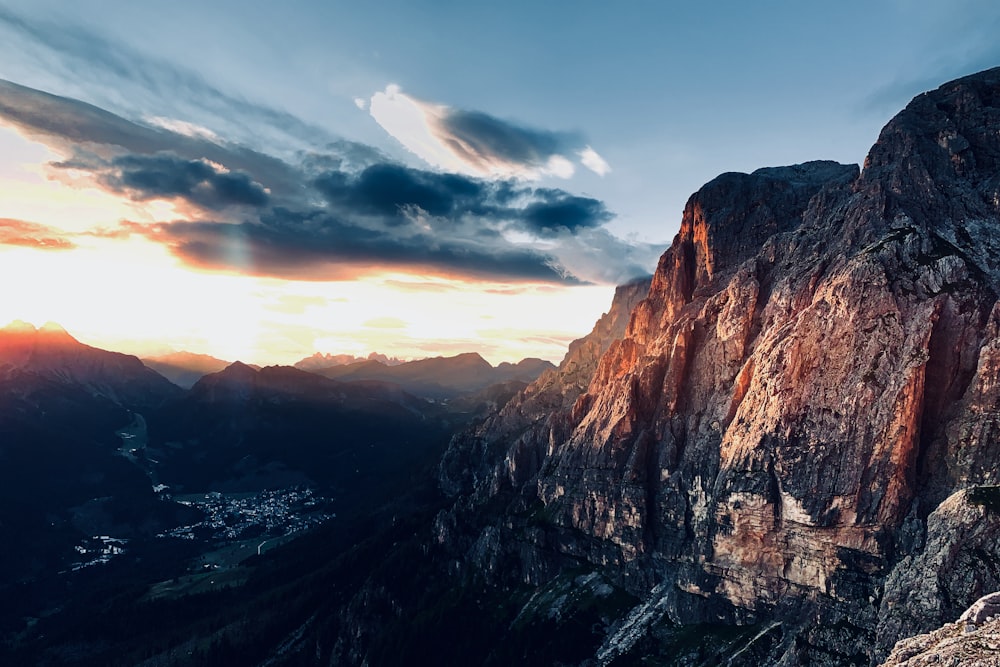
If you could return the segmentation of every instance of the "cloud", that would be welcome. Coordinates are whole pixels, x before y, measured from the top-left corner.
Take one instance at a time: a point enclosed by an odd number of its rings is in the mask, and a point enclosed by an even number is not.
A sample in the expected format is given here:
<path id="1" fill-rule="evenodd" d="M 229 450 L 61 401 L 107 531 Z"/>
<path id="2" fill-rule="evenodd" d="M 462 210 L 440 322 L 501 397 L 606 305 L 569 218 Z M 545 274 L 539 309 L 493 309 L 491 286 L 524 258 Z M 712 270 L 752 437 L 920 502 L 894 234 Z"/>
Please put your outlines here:
<path id="1" fill-rule="evenodd" d="M 159 153 L 168 153 L 191 160 L 205 160 L 222 165 L 231 170 L 249 173 L 267 181 L 269 189 L 276 193 L 299 192 L 301 174 L 281 159 L 238 145 L 221 145 L 202 137 L 192 137 L 163 128 L 155 128 L 125 119 L 107 111 L 81 101 L 50 94 L 0 79 L 0 118 L 12 124 L 26 134 L 75 157 L 61 164 L 90 169 L 102 161 L 108 161 L 121 154 L 153 155 Z"/>
<path id="2" fill-rule="evenodd" d="M 33 60 L 40 76 L 49 79 L 55 76 L 78 87 L 77 92 L 88 96 L 105 106 L 115 107 L 138 116 L 146 109 L 155 108 L 160 113 L 188 120 L 169 120 L 169 124 L 186 123 L 191 128 L 201 127 L 195 122 L 201 119 L 224 123 L 227 137 L 238 136 L 241 141 L 252 144 L 267 142 L 273 147 L 322 145 L 337 138 L 322 128 L 305 122 L 288 112 L 225 92 L 208 82 L 197 72 L 147 55 L 118 41 L 109 40 L 76 24 L 35 16 L 29 18 L 0 6 L 0 35 L 17 49 L 19 58 Z"/>
<path id="3" fill-rule="evenodd" d="M 590 146 L 586 146 L 583 150 L 578 152 L 578 154 L 584 166 L 600 176 L 604 176 L 611 171 L 610 165 L 595 151 Z"/>
<path id="4" fill-rule="evenodd" d="M 421 171 L 389 163 L 372 165 L 356 175 L 333 170 L 316 178 L 315 185 L 333 206 L 370 215 L 378 215 L 391 224 L 406 219 L 405 210 L 415 207 L 432 216 L 454 216 L 465 213 L 481 213 L 486 186 L 482 183 L 460 175 Z"/>
<path id="5" fill-rule="evenodd" d="M 431 130 L 435 137 L 465 164 L 472 165 L 478 173 L 515 173 L 519 169 L 544 171 L 551 160 L 559 157 L 563 147 L 575 141 L 567 135 L 534 130 L 506 122 L 482 112 L 450 109 L 444 108 L 441 112 L 431 117 Z"/>
<path id="6" fill-rule="evenodd" d="M 345 280 L 389 270 L 476 279 L 579 284 L 580 280 L 559 267 L 555 258 L 534 249 L 502 244 L 474 244 L 460 238 L 437 237 L 421 233 L 402 235 L 350 224 L 321 211 L 304 213 L 278 208 L 261 217 L 257 222 L 223 223 L 208 221 L 163 223 L 145 226 L 132 223 L 131 230 L 165 245 L 186 263 L 204 269 L 237 271 L 256 275 L 302 280 Z"/>
<path id="7" fill-rule="evenodd" d="M 611 220 L 613 216 L 607 210 L 602 202 L 589 198 L 574 196 L 560 190 L 546 189 L 534 191 L 540 199 L 529 204 L 523 211 L 522 222 L 525 228 L 542 236 L 551 236 L 562 230 L 572 233 L 580 229 L 596 227 Z"/>
<path id="8" fill-rule="evenodd" d="M 186 263 L 197 268 L 300 280 L 349 280 L 360 274 L 398 273 L 479 280 L 565 284 L 600 282 L 646 273 L 655 260 L 645 248 L 617 240 L 602 228 L 613 216 L 601 201 L 553 188 L 534 188 L 514 179 L 491 179 L 412 168 L 394 162 L 370 146 L 344 141 L 328 144 L 325 151 L 301 152 L 294 163 L 237 145 L 219 142 L 189 128 L 152 127 L 122 118 L 92 105 L 0 81 L 0 121 L 10 122 L 68 157 L 50 165 L 59 170 L 73 169 L 92 178 L 83 180 L 138 203 L 163 199 L 193 205 L 175 207 L 185 219 L 156 224 L 125 223 L 114 229 L 94 229 L 90 234 L 110 239 L 137 234 L 162 244 Z M 598 261 L 583 246 L 584 240 L 612 252 Z M 506 159 L 526 158 L 528 146 L 507 148 Z"/>
<path id="9" fill-rule="evenodd" d="M 202 159 L 192 160 L 180 158 L 168 153 L 160 153 L 152 156 L 140 155 L 126 155 L 111 160 L 110 169 L 101 175 L 101 183 L 110 190 L 126 193 L 134 200 L 141 201 L 157 198 L 182 198 L 204 208 L 215 210 L 241 205 L 263 208 L 269 201 L 269 195 L 265 188 L 244 172 L 232 172 L 221 166 Z"/>
<path id="10" fill-rule="evenodd" d="M 58 229 L 37 223 L 14 219 L 0 218 L 0 245 L 28 247 L 43 250 L 67 250 L 75 248 L 76 244 L 64 233 Z"/>
<path id="11" fill-rule="evenodd" d="M 420 158 L 436 167 L 483 177 L 520 178 L 534 181 L 547 175 L 565 179 L 574 176 L 575 166 L 568 156 L 576 155 L 585 167 L 602 176 L 610 170 L 608 164 L 576 134 L 535 129 L 501 119 L 480 111 L 456 109 L 419 100 L 403 93 L 398 85 L 393 84 L 372 96 L 369 106 L 370 114 L 389 133 Z"/>
<path id="12" fill-rule="evenodd" d="M 425 226 L 436 221 L 448 224 L 453 232 L 466 223 L 474 225 L 480 235 L 498 234 L 507 229 L 517 229 L 542 237 L 549 237 L 559 230 L 575 231 L 583 228 L 600 226 L 614 217 L 599 200 L 572 195 L 560 189 L 534 189 L 520 186 L 510 181 L 487 181 L 456 174 L 432 172 L 386 163 L 372 166 L 355 175 L 334 170 L 315 179 L 315 186 L 335 209 L 377 217 L 386 226 L 397 226 L 422 221 Z"/>

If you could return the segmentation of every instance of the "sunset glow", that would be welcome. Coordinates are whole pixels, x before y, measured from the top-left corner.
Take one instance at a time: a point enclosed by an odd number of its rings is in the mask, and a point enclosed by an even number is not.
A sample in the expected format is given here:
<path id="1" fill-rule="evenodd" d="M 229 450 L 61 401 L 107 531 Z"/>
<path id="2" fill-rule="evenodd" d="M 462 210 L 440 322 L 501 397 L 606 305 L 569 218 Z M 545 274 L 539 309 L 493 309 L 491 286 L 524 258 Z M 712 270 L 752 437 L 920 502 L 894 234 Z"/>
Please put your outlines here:
<path id="1" fill-rule="evenodd" d="M 429 12 L 403 2 L 379 11 L 335 3 L 261 5 L 248 12 L 229 3 L 89 4 L 35 0 L 0 6 L 0 277 L 6 282 L 0 320 L 57 321 L 86 343 L 138 353 L 184 350 L 262 363 L 290 363 L 318 351 L 416 358 L 477 350 L 493 363 L 535 356 L 558 362 L 570 341 L 586 334 L 610 304 L 614 286 L 651 272 L 678 228 L 686 197 L 720 173 L 822 158 L 860 164 L 887 114 L 924 87 L 906 71 L 940 80 L 969 67 L 942 51 L 962 29 L 945 9 L 916 13 L 887 2 L 872 21 L 856 21 L 851 13 L 823 7 L 801 25 L 828 25 L 828 34 L 786 28 L 735 2 L 713 19 L 718 28 L 706 34 L 702 9 L 668 6 L 625 11 L 610 5 L 588 5 L 575 19 L 553 6 L 503 9 L 463 4 Z M 993 32 L 983 27 L 981 38 L 962 41 L 964 57 L 988 61 L 996 47 Z M 864 63 L 846 64 L 841 33 L 862 45 L 893 39 L 895 48 L 863 49 Z M 823 81 L 792 99 L 774 88 L 774 81 Z M 934 26 L 935 43 L 911 39 L 922 21 Z M 717 60 L 691 60 L 694 53 L 717 54 Z"/>
<path id="2" fill-rule="evenodd" d="M 44 165 L 64 157 L 6 127 L 0 133 L 3 152 L 21 159 L 6 162 L 0 186 L 4 217 L 29 222 L 59 237 L 68 247 L 56 250 L 9 243 L 0 245 L 0 280 L 17 288 L 8 290 L 0 306 L 0 321 L 24 320 L 36 325 L 55 320 L 87 344 L 140 354 L 187 350 L 258 363 L 292 363 L 314 352 L 367 354 L 374 351 L 402 358 L 418 358 L 476 350 L 495 363 L 535 356 L 558 361 L 569 341 L 585 333 L 610 302 L 611 288 L 604 286 L 515 285 L 385 271 L 351 280 L 329 282 L 283 280 L 242 275 L 234 271 L 204 271 L 187 267 L 165 247 L 145 237 L 119 231 L 122 221 L 164 222 L 177 220 L 183 209 L 166 200 L 133 201 L 101 190 L 87 174 L 67 174 Z"/>

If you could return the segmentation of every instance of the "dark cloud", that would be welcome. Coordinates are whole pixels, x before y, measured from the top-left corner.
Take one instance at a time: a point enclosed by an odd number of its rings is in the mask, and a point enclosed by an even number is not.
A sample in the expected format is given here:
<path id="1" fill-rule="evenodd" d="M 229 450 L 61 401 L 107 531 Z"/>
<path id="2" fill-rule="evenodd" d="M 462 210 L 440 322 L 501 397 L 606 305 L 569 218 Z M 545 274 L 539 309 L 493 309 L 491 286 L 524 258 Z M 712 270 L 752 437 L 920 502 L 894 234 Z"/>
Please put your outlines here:
<path id="1" fill-rule="evenodd" d="M 429 215 L 449 219 L 456 224 L 471 217 L 478 220 L 481 233 L 490 233 L 489 225 L 500 226 L 509 223 L 537 235 L 549 237 L 562 229 L 571 232 L 604 224 L 613 218 L 602 202 L 589 198 L 574 196 L 559 189 L 532 189 L 507 181 L 491 182 L 454 174 L 445 174 L 412 169 L 393 164 L 378 164 L 355 175 L 331 171 L 316 179 L 315 184 L 331 205 L 341 209 L 383 217 L 388 224 L 401 224 L 408 219 L 408 213 L 416 208 Z"/>
<path id="2" fill-rule="evenodd" d="M 404 236 L 352 225 L 321 211 L 305 213 L 278 208 L 260 217 L 259 222 L 228 223 L 206 222 L 178 222 L 144 226 L 132 224 L 131 229 L 166 245 L 186 262 L 199 267 L 220 270 L 236 270 L 257 275 L 310 280 L 350 279 L 364 273 L 386 269 L 493 280 L 577 284 L 581 281 L 559 269 L 555 258 L 532 249 L 512 246 L 476 246 L 458 239 L 442 239 L 423 234 Z"/>
<path id="3" fill-rule="evenodd" d="M 96 171 L 102 160 L 109 160 L 122 153 L 144 155 L 168 153 L 191 160 L 208 160 L 232 170 L 253 174 L 256 179 L 266 181 L 269 189 L 276 194 L 291 194 L 300 192 L 301 173 L 282 160 L 241 146 L 221 145 L 200 137 L 192 137 L 161 128 L 154 128 L 131 121 L 84 102 L 43 92 L 0 79 L 0 117 L 12 123 L 30 136 L 36 137 L 74 154 L 75 158 L 58 165 Z"/>
<path id="4" fill-rule="evenodd" d="M 389 221 L 393 220 L 409 207 L 417 207 L 432 216 L 454 216 L 459 213 L 478 210 L 478 202 L 482 199 L 485 189 L 483 183 L 459 175 L 434 173 L 407 168 L 396 164 L 384 163 L 371 166 L 355 175 L 339 171 L 329 172 L 316 179 L 315 185 L 331 205 L 367 214 L 382 216 Z"/>
<path id="5" fill-rule="evenodd" d="M 552 157 L 559 156 L 567 151 L 583 147 L 582 138 L 572 134 L 551 132 L 523 127 L 478 111 L 450 109 L 441 117 L 435 121 L 433 127 L 438 137 L 457 156 L 468 163 L 488 168 L 491 163 L 499 162 L 537 168 L 544 167 Z"/>
<path id="6" fill-rule="evenodd" d="M 100 181 L 111 190 L 126 192 L 135 200 L 180 197 L 205 208 L 216 210 L 235 205 L 262 207 L 269 203 L 269 195 L 261 184 L 256 182 L 247 173 L 225 171 L 204 160 L 186 160 L 171 154 L 158 154 L 153 156 L 135 155 L 122 156 L 112 160 L 110 170 L 101 176 Z"/>
<path id="7" fill-rule="evenodd" d="M 45 250 L 66 250 L 75 248 L 76 244 L 61 230 L 37 223 L 14 219 L 0 218 L 0 245 L 19 246 Z"/>
<path id="8" fill-rule="evenodd" d="M 602 203 L 596 199 L 574 196 L 560 190 L 545 189 L 534 192 L 541 199 L 530 204 L 523 210 L 522 219 L 525 225 L 530 231 L 543 236 L 550 236 L 562 230 L 573 233 L 580 229 L 598 227 L 614 218 Z"/>

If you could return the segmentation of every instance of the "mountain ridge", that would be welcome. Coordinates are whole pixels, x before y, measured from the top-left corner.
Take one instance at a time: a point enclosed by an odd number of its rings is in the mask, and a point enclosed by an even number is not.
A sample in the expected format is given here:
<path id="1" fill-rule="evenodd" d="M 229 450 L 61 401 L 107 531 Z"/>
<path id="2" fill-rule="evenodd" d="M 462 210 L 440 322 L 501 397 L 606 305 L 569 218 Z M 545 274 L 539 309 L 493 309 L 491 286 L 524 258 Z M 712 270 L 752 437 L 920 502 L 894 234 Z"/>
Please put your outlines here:
<path id="1" fill-rule="evenodd" d="M 59 325 L 51 322 L 38 329 L 28 323 L 16 321 L 0 330 L 0 373 L 10 376 L 27 374 L 66 384 L 77 384 L 87 387 L 92 393 L 135 407 L 152 407 L 179 393 L 179 389 L 160 374 L 145 366 L 138 357 L 105 350 L 81 343 Z"/>
<path id="2" fill-rule="evenodd" d="M 375 359 L 312 369 L 311 372 L 342 381 L 371 380 L 396 383 L 409 392 L 431 399 L 449 399 L 457 396 L 482 390 L 489 386 L 514 380 L 531 381 L 543 372 L 554 367 L 551 363 L 540 359 L 526 358 L 514 364 L 504 362 L 495 367 L 475 351 L 446 357 L 439 356 L 389 365 Z"/>

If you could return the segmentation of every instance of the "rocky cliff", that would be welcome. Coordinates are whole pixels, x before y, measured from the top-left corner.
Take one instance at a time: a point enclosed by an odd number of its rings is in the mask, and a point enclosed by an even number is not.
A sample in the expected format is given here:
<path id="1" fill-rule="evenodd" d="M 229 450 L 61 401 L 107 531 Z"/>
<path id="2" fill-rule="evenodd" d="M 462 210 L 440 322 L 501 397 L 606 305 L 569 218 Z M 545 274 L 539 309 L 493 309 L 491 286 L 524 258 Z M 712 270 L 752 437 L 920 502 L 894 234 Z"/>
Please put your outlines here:
<path id="1" fill-rule="evenodd" d="M 544 586 L 570 569 L 593 571 L 642 600 L 630 616 L 610 623 L 594 660 L 602 665 L 643 652 L 670 652 L 668 626 L 759 627 L 751 664 L 865 664 L 882 658 L 898 639 L 950 621 L 983 593 L 1000 588 L 1000 503 L 995 502 L 1000 460 L 1000 68 L 955 81 L 917 97 L 885 127 L 862 168 L 825 162 L 721 175 L 689 198 L 678 233 L 624 329 L 583 343 L 562 362 L 486 423 L 454 440 L 441 468 L 442 486 L 456 501 L 436 522 L 437 541 L 455 555 L 455 565 L 499 581 Z"/>

